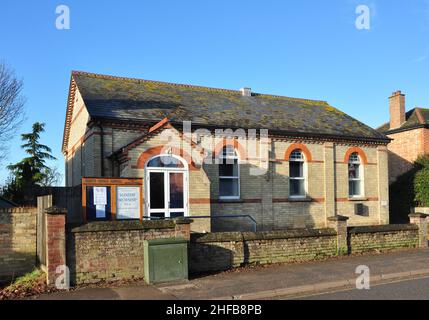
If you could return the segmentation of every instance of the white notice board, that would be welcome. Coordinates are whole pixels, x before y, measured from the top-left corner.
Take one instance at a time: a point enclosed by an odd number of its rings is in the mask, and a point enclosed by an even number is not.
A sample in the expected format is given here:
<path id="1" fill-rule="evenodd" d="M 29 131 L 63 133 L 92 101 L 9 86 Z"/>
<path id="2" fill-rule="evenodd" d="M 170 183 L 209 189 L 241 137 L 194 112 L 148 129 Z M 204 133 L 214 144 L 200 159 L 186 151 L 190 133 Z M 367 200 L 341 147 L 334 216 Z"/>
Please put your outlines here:
<path id="1" fill-rule="evenodd" d="M 92 203 L 96 206 L 98 205 L 102 205 L 106 206 L 107 204 L 107 188 L 105 187 L 93 187 L 94 203 Z"/>
<path id="2" fill-rule="evenodd" d="M 117 207 L 117 213 L 116 218 L 120 220 L 131 219 L 140 219 L 140 187 L 117 187 L 116 194 L 117 192 L 117 203 L 116 201 Z"/>

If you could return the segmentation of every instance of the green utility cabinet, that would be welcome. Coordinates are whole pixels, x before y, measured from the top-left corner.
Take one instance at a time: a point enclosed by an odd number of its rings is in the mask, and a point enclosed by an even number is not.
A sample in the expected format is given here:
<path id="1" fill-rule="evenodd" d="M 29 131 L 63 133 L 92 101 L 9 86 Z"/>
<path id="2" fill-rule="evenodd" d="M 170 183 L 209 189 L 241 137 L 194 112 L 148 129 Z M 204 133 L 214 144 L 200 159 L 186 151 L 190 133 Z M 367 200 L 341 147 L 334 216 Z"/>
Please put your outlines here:
<path id="1" fill-rule="evenodd" d="M 170 239 L 162 239 L 146 240 L 144 243 L 144 267 L 145 281 L 150 284 L 188 279 L 188 263 L 187 240 L 172 238 Z"/>

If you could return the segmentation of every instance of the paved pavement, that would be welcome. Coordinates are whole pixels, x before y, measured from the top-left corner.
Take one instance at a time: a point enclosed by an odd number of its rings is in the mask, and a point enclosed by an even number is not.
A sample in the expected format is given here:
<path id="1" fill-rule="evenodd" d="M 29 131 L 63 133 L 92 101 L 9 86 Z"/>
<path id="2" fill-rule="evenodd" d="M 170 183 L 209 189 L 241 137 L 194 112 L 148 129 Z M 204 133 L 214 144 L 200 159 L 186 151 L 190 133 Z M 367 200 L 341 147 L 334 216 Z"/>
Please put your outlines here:
<path id="1" fill-rule="evenodd" d="M 77 290 L 69 293 L 59 293 L 41 297 L 45 299 L 172 299 L 184 300 L 205 299 L 266 299 L 303 293 L 318 292 L 341 287 L 345 288 L 354 286 L 357 276 L 355 272 L 357 266 L 364 265 L 370 267 L 372 284 L 384 280 L 390 280 L 407 277 L 429 275 L 429 249 L 418 249 L 383 254 L 346 257 L 317 262 L 239 269 L 234 271 L 199 277 L 185 282 L 152 286 L 141 284 L 116 288 L 89 288 Z"/>

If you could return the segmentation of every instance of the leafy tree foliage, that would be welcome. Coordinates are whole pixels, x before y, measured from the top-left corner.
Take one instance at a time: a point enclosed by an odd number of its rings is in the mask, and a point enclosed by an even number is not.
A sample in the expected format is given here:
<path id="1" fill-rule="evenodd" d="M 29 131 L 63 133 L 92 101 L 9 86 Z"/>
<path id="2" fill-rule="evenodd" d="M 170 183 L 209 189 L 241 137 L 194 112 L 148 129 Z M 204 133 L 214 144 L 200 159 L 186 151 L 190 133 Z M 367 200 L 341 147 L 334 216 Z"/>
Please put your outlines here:
<path id="1" fill-rule="evenodd" d="M 23 198 L 23 190 L 36 186 L 46 186 L 59 180 L 60 178 L 57 170 L 49 168 L 46 164 L 46 160 L 56 160 L 56 158 L 51 155 L 52 151 L 48 146 L 40 143 L 40 136 L 45 130 L 45 124 L 37 122 L 32 125 L 32 132 L 23 134 L 22 133 L 21 138 L 24 142 L 21 146 L 22 148 L 28 156 L 23 159 L 18 163 L 7 166 L 11 174 L 6 185 L 3 189 L 3 195 L 13 201 L 19 202 L 19 200 Z"/>

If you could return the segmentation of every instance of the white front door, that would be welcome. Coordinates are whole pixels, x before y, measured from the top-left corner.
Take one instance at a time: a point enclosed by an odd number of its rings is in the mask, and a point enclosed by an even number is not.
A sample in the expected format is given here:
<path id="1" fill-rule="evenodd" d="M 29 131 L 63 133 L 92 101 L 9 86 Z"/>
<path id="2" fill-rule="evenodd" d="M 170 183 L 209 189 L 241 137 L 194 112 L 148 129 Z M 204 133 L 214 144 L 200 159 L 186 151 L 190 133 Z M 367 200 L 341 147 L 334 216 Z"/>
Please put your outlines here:
<path id="1" fill-rule="evenodd" d="M 154 169 L 148 169 L 146 174 L 147 206 L 147 212 L 150 217 L 161 218 L 173 218 L 184 217 L 188 215 L 188 199 L 187 195 L 188 191 L 187 184 L 188 186 L 187 172 L 182 171 Z"/>

